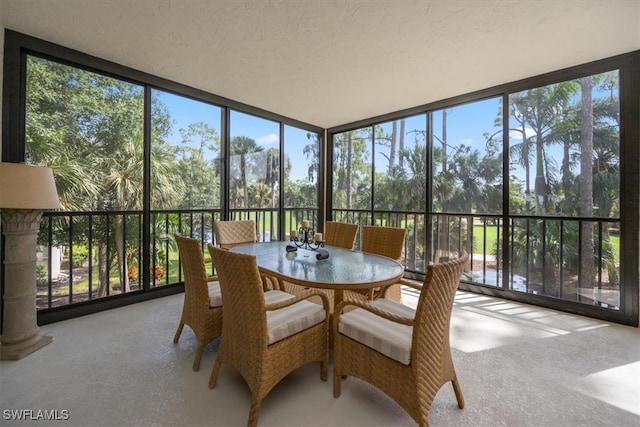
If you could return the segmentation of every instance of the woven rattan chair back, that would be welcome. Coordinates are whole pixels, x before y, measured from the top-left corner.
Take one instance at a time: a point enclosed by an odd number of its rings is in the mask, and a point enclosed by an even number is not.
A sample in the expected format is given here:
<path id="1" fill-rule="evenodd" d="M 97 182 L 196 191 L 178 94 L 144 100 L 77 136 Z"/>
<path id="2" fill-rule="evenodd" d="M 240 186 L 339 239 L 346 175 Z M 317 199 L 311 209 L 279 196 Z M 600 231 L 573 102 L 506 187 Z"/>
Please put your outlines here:
<path id="1" fill-rule="evenodd" d="M 377 226 L 362 226 L 361 230 L 362 236 L 361 251 L 389 257 L 401 263 L 402 260 L 406 234 L 406 229 L 402 228 Z M 372 289 L 368 291 L 358 292 L 367 295 L 367 299 L 375 299 L 381 297 L 386 297 L 401 303 L 401 289 L 399 285 L 395 285 L 380 289 Z"/>
<path id="2" fill-rule="evenodd" d="M 334 246 L 349 249 L 353 249 L 354 247 L 359 227 L 358 224 L 328 221 L 325 225 L 324 237 L 325 243 L 330 246 Z"/>
<path id="3" fill-rule="evenodd" d="M 362 240 L 361 251 L 371 253 L 388 257 L 401 262 L 407 229 L 403 228 L 375 226 L 363 226 L 361 231 L 362 233 Z"/>
<path id="4" fill-rule="evenodd" d="M 340 317 L 335 320 L 334 332 L 336 336 L 334 359 L 334 397 L 340 397 L 341 381 L 345 376 L 354 376 L 368 382 L 383 391 L 399 404 L 421 426 L 428 426 L 428 416 L 433 401 L 440 388 L 447 382 L 452 382 L 459 408 L 464 408 L 464 399 L 456 374 L 451 354 L 449 339 L 451 314 L 456 290 L 469 257 L 465 255 L 458 259 L 442 264 L 428 266 L 424 282 L 422 286 L 414 320 L 406 319 L 402 323 L 413 326 L 410 362 L 406 365 L 386 356 L 370 347 L 336 332 Z"/>
<path id="5" fill-rule="evenodd" d="M 255 222 L 252 220 L 245 220 L 241 221 L 214 221 L 214 230 L 216 241 L 219 247 L 225 249 L 229 249 L 237 245 L 244 243 L 252 243 L 257 241 L 256 228 Z"/>
<path id="6" fill-rule="evenodd" d="M 228 344 L 242 346 L 244 351 L 259 352 L 262 347 L 266 345 L 266 330 L 264 292 L 262 279 L 254 256 L 234 253 L 228 251 L 218 252 L 214 246 L 208 245 L 209 251 L 217 271 L 220 282 L 223 301 L 223 313 L 225 320 L 223 327 L 223 336 L 233 337 Z"/>
<path id="7" fill-rule="evenodd" d="M 179 326 L 174 338 L 174 343 L 177 343 L 185 324 L 191 327 L 199 341 L 193 366 L 193 371 L 198 371 L 202 354 L 204 347 L 221 334 L 222 322 L 222 307 L 210 307 L 209 287 L 207 283 L 218 280 L 216 276 L 207 276 L 202 247 L 199 240 L 176 234 L 174 236 L 178 247 L 185 287 L 183 309 Z"/>
<path id="8" fill-rule="evenodd" d="M 456 291 L 463 272 L 468 263 L 470 257 L 466 254 L 459 258 L 445 263 L 428 266 L 417 306 L 413 334 L 411 359 L 420 376 L 423 371 L 432 371 L 425 378 L 431 388 L 440 387 L 447 380 L 455 380 L 455 373 L 449 344 L 450 326 L 450 320 Z"/>
<path id="9" fill-rule="evenodd" d="M 240 372 L 251 390 L 252 400 L 248 421 L 248 426 L 256 426 L 261 402 L 273 387 L 289 373 L 303 365 L 312 362 L 321 362 L 321 378 L 326 382 L 328 366 L 328 301 L 323 305 L 327 314 L 324 321 L 271 344 L 268 339 L 267 311 L 274 310 L 296 303 L 307 297 L 300 297 L 273 304 L 266 305 L 261 276 L 254 256 L 236 253 L 209 245 L 208 249 L 218 272 L 222 292 L 224 319 L 221 341 L 209 382 L 209 387 L 214 389 L 220 370 L 221 364 L 228 364 Z"/>

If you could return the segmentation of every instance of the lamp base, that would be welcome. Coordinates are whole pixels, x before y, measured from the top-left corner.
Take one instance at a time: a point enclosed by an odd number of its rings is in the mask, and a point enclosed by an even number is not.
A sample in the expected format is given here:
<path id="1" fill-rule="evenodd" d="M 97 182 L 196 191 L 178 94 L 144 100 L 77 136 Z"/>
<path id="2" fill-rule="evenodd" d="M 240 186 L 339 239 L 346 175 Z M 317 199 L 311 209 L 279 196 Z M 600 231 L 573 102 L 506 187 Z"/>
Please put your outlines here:
<path id="1" fill-rule="evenodd" d="M 0 360 L 18 360 L 49 344 L 53 337 L 40 335 L 37 323 L 36 251 L 37 235 L 42 214 L 42 210 L 30 209 L 3 209 L 1 215 L 2 229 L 5 237 L 4 260 L 3 330 L 0 339 Z"/>
<path id="2" fill-rule="evenodd" d="M 0 360 L 19 360 L 36 351 L 52 342 L 52 336 L 45 336 L 39 335 L 26 346 L 25 343 L 5 344 L 0 345 Z"/>

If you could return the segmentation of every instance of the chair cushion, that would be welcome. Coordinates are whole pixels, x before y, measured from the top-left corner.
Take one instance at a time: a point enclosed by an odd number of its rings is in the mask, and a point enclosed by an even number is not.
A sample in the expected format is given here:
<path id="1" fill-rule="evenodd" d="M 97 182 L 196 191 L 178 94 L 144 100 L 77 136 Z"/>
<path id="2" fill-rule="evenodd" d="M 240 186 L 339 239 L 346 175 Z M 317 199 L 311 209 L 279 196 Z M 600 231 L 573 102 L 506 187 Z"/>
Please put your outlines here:
<path id="1" fill-rule="evenodd" d="M 267 320 L 268 340 L 269 345 L 309 328 L 325 320 L 326 314 L 323 306 L 304 300 L 290 306 L 280 309 L 267 312 L 266 316 Z M 273 292 L 282 292 L 280 291 L 270 291 Z"/>
<path id="2" fill-rule="evenodd" d="M 295 295 L 285 292 L 277 290 L 269 290 L 264 293 L 265 303 L 268 304 L 272 304 L 281 302 L 295 298 Z"/>
<path id="3" fill-rule="evenodd" d="M 209 299 L 209 308 L 219 307 L 223 306 L 222 305 L 222 298 L 219 281 L 208 281 Z"/>
<path id="4" fill-rule="evenodd" d="M 221 307 L 222 305 L 222 299 L 219 282 L 217 281 L 208 282 L 209 296 L 210 301 L 209 306 L 210 308 Z M 276 303 L 284 301 L 295 298 L 295 296 L 291 294 L 281 291 L 275 290 L 271 290 L 264 293 L 266 304 Z"/>
<path id="5" fill-rule="evenodd" d="M 357 308 L 342 315 L 338 328 L 339 332 L 405 365 L 409 365 L 410 361 L 412 336 L 413 328 L 409 326 L 390 321 L 361 308 Z M 415 318 L 415 311 L 409 307 L 385 298 L 372 301 L 371 305 L 395 315 L 411 318 Z"/>

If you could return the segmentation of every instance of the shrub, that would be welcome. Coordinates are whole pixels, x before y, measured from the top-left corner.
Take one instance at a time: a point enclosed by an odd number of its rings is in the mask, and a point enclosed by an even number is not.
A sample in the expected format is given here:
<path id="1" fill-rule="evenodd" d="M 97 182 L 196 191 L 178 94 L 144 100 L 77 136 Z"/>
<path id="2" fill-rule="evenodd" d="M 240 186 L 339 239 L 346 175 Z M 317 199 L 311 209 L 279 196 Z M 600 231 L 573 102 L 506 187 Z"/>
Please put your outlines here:
<path id="1" fill-rule="evenodd" d="M 82 245 L 73 245 L 72 250 L 73 263 L 73 267 L 81 267 L 85 264 L 88 259 L 89 252 L 87 247 Z"/>
<path id="2" fill-rule="evenodd" d="M 36 267 L 36 284 L 39 285 L 43 285 L 47 283 L 48 279 L 48 275 L 47 266 L 43 264 L 38 264 Z"/>
<path id="3" fill-rule="evenodd" d="M 134 282 L 138 280 L 139 274 L 138 268 L 135 266 L 129 266 L 128 269 L 128 280 Z"/>
<path id="4" fill-rule="evenodd" d="M 128 266 L 128 277 L 130 281 L 134 282 L 138 280 L 139 276 L 139 269 L 135 266 Z M 159 264 L 156 264 L 154 269 L 150 273 L 154 274 L 156 279 L 160 279 L 164 277 L 165 273 L 163 266 Z"/>
<path id="5" fill-rule="evenodd" d="M 163 266 L 159 264 L 156 264 L 155 267 L 155 277 L 156 279 L 160 279 L 164 277 L 165 274 Z"/>

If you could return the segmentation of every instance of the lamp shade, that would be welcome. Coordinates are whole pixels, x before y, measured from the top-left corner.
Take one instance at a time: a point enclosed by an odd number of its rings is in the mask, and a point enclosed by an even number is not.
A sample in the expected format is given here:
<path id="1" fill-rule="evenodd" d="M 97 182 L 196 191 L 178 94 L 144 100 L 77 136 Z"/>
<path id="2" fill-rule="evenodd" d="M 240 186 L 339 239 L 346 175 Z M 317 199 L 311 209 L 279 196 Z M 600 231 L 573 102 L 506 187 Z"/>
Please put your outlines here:
<path id="1" fill-rule="evenodd" d="M 49 168 L 29 165 L 22 163 L 18 163 L 0 162 L 0 209 L 4 208 L 17 209 L 59 209 L 61 206 L 58 197 L 57 190 L 52 170 Z"/>

